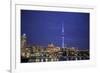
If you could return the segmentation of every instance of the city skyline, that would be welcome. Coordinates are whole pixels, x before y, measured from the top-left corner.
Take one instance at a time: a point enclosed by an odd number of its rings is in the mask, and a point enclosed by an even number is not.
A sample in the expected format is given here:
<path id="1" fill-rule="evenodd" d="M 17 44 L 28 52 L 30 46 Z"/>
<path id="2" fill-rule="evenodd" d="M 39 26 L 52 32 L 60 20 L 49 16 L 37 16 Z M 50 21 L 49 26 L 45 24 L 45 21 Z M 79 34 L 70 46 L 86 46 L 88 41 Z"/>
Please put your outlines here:
<path id="1" fill-rule="evenodd" d="M 63 12 L 47 11 L 43 11 L 27 10 L 21 10 L 21 35 L 25 33 L 27 36 L 28 44 L 34 44 L 46 46 L 47 44 L 52 43 L 56 45 L 56 46 L 63 47 L 63 48 L 67 46 L 70 47 L 76 47 L 84 49 L 89 49 L 89 13 L 85 13 L 71 12 Z"/>

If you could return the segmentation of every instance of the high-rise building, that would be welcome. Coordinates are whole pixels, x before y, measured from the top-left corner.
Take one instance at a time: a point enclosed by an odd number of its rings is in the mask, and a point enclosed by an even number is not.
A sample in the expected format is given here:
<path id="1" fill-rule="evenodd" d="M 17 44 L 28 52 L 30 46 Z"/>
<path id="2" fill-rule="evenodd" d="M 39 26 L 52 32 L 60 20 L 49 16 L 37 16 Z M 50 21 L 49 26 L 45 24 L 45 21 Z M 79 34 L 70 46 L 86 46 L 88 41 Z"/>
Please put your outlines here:
<path id="1" fill-rule="evenodd" d="M 27 39 L 26 34 L 23 34 L 21 37 L 21 48 L 25 48 L 26 47 Z"/>

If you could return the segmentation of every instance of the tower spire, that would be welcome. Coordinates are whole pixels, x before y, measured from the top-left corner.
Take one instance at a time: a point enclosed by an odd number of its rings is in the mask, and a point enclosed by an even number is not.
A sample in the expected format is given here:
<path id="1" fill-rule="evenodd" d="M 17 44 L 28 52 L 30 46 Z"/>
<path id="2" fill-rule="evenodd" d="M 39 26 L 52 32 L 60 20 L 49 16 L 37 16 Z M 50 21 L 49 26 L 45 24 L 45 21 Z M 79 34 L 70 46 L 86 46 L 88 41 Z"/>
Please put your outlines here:
<path id="1" fill-rule="evenodd" d="M 62 48 L 64 48 L 64 24 L 62 24 Z"/>

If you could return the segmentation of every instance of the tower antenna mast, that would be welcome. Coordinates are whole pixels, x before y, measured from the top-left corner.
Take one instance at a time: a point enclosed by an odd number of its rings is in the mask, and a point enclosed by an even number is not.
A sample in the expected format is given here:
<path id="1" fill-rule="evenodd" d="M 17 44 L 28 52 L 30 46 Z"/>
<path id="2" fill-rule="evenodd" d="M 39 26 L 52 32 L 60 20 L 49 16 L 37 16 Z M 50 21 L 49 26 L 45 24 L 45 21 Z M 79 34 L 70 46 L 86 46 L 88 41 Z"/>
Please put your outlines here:
<path id="1" fill-rule="evenodd" d="M 62 47 L 63 49 L 65 45 L 63 44 L 65 44 L 64 41 L 64 24 L 62 24 Z"/>

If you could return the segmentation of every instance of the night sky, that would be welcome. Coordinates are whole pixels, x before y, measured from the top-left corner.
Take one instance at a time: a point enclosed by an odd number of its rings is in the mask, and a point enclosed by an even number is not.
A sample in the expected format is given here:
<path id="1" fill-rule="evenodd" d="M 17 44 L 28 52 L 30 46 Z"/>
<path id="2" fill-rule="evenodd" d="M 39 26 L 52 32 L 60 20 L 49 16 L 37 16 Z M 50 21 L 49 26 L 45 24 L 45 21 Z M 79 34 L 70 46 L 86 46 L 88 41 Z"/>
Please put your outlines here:
<path id="1" fill-rule="evenodd" d="M 62 34 L 61 36 L 62 32 L 62 24 L 64 24 L 64 28 L 65 32 L 64 31 L 65 42 L 65 46 L 70 47 L 78 47 L 80 49 L 89 49 L 89 13 L 85 13 L 73 12 L 64 12 L 48 11 L 43 11 L 27 10 L 21 10 L 21 35 L 25 33 L 27 37 L 28 44 L 34 44 L 43 46 L 47 46 L 48 44 L 52 43 L 56 46 L 57 46 L 61 47 L 62 39 L 61 40 Z"/>

